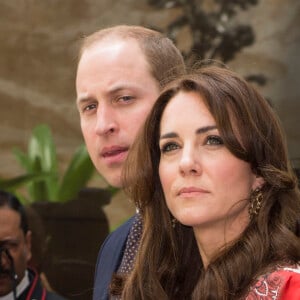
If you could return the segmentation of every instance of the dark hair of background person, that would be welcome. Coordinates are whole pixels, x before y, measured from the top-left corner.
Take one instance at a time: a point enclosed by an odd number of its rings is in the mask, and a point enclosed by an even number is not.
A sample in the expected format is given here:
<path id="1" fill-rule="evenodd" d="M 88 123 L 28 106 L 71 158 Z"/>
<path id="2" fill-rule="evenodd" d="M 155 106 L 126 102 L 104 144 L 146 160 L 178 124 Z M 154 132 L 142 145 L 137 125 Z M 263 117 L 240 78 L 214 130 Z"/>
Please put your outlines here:
<path id="1" fill-rule="evenodd" d="M 16 196 L 8 192 L 1 190 L 0 191 L 0 208 L 7 207 L 15 211 L 19 214 L 21 219 L 20 226 L 25 236 L 28 231 L 29 229 L 28 227 L 28 223 L 25 210 L 23 205 L 20 202 Z"/>
<path id="2" fill-rule="evenodd" d="M 140 210 L 144 221 L 144 230 L 134 269 L 125 286 L 122 299 L 238 299 L 246 294 L 253 280 L 277 265 L 291 263 L 297 263 L 300 259 L 300 242 L 298 228 L 298 221 L 300 214 L 300 199 L 297 179 L 290 166 L 285 138 L 279 119 L 267 101 L 248 83 L 235 73 L 227 69 L 214 66 L 205 66 L 173 82 L 161 94 L 146 121 L 145 127 L 137 139 L 128 158 L 124 176 L 126 191 Z M 173 229 L 171 216 L 167 207 L 160 181 L 158 170 L 160 158 L 159 138 L 161 117 L 168 102 L 179 92 L 195 92 L 200 95 L 215 121 L 225 145 L 234 156 L 250 164 L 253 172 L 265 180 L 262 206 L 258 215 L 254 217 L 238 239 L 228 244 L 212 260 L 205 271 L 201 260 L 192 228 L 178 224 Z M 124 281 L 119 284 L 120 289 L 111 292 L 119 294 Z"/>

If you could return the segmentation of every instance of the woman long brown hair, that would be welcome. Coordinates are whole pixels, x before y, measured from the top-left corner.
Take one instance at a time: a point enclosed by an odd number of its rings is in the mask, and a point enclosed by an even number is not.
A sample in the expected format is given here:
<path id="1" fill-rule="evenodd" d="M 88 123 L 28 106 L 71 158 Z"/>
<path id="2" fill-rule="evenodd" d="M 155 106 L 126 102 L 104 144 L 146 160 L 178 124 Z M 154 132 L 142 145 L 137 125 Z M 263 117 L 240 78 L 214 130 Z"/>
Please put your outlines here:
<path id="1" fill-rule="evenodd" d="M 300 241 L 297 234 L 298 220 L 300 216 L 300 201 L 296 178 L 291 169 L 288 158 L 286 144 L 280 123 L 275 113 L 267 101 L 249 84 L 233 72 L 227 69 L 213 66 L 206 66 L 173 82 L 161 94 L 147 120 L 144 128 L 137 140 L 128 158 L 126 170 L 124 177 L 129 195 L 140 210 L 144 223 L 143 234 L 134 270 L 127 280 L 122 295 L 122 299 L 239 299 L 245 295 L 255 278 L 276 265 L 285 264 L 297 264 L 300 260 Z M 257 216 L 251 219 L 249 224 L 239 238 L 228 244 L 211 260 L 208 266 L 204 268 L 197 246 L 192 228 L 177 223 L 174 228 L 172 221 L 172 217 L 167 207 L 159 178 L 158 170 L 160 159 L 159 137 L 161 117 L 168 102 L 181 91 L 198 93 L 204 100 L 206 106 L 214 118 L 225 145 L 234 156 L 250 164 L 253 172 L 264 179 L 262 206 Z"/>

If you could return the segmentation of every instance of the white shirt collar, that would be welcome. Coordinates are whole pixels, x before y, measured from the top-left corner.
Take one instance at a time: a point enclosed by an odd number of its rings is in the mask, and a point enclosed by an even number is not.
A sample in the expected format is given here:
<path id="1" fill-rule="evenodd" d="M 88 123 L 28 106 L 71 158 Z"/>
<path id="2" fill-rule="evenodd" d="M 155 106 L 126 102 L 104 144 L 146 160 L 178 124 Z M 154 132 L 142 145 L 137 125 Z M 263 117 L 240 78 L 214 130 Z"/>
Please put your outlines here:
<path id="1" fill-rule="evenodd" d="M 17 286 L 17 297 L 19 297 L 29 285 L 30 284 L 29 279 L 28 270 L 26 270 L 23 278 Z M 0 297 L 0 300 L 14 300 L 13 293 L 14 292 L 10 292 L 10 293 L 4 296 Z"/>

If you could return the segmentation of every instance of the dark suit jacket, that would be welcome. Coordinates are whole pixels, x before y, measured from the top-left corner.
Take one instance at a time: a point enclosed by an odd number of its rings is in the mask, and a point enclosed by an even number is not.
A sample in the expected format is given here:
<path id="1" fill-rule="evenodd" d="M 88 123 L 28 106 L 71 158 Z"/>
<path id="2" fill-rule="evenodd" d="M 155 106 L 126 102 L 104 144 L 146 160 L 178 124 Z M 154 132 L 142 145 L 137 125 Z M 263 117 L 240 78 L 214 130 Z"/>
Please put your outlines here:
<path id="1" fill-rule="evenodd" d="M 29 277 L 29 285 L 22 293 L 17 299 L 18 300 L 36 299 L 41 300 L 65 300 L 67 299 L 59 295 L 48 291 L 44 288 L 41 282 L 38 274 L 36 270 L 29 268 L 27 268 Z"/>
<path id="2" fill-rule="evenodd" d="M 109 287 L 113 273 L 118 270 L 120 264 L 123 256 L 126 244 L 127 238 L 135 216 L 134 216 L 108 236 L 102 245 L 98 255 L 96 266 L 94 284 L 93 296 L 93 300 L 109 300 Z"/>

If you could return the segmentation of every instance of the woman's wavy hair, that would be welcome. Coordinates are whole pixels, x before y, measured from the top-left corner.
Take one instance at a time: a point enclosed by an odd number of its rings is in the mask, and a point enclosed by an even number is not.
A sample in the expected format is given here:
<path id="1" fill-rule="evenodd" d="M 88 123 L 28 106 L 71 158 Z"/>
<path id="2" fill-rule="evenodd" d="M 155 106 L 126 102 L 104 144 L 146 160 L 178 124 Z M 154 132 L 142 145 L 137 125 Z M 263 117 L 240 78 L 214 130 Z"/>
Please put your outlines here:
<path id="1" fill-rule="evenodd" d="M 254 279 L 276 265 L 297 263 L 300 259 L 300 245 L 298 227 L 298 220 L 300 216 L 300 200 L 296 177 L 292 170 L 288 159 L 286 143 L 281 125 L 271 105 L 248 83 L 235 73 L 223 67 L 215 66 L 203 66 L 169 84 L 161 94 L 154 106 L 128 157 L 124 175 L 124 186 L 128 187 L 127 192 L 139 209 L 144 221 L 143 233 L 133 273 L 127 278 L 121 299 L 239 299 L 246 294 Z M 225 246 L 223 250 L 212 260 L 206 269 L 204 269 L 194 236 L 192 228 L 178 224 L 173 229 L 171 216 L 166 204 L 158 173 L 160 158 L 159 138 L 161 118 L 167 103 L 180 92 L 194 92 L 199 94 L 214 118 L 225 145 L 233 155 L 250 164 L 254 173 L 264 179 L 262 206 L 257 216 L 251 219 L 247 227 L 238 239 Z"/>

